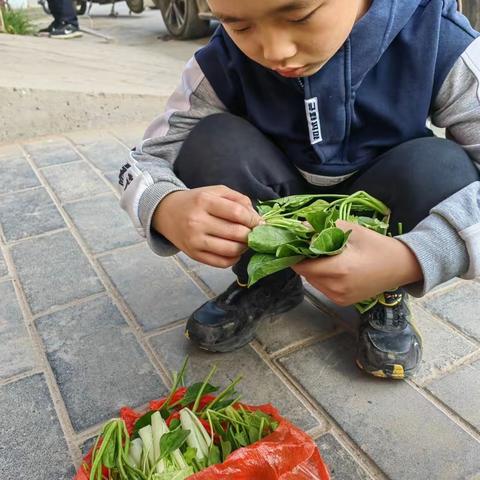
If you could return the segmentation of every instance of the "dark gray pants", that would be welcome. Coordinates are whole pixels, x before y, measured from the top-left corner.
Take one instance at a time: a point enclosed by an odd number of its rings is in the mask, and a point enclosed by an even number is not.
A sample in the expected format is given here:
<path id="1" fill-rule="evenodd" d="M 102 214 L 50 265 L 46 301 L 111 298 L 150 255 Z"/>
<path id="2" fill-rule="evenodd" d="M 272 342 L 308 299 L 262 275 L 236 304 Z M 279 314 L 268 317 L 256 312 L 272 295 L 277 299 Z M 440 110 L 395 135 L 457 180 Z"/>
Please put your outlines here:
<path id="1" fill-rule="evenodd" d="M 221 184 L 247 195 L 254 201 L 275 198 L 294 194 L 315 193 L 352 193 L 359 190 L 364 190 L 385 203 L 392 211 L 391 222 L 393 234 L 398 223 L 402 223 L 404 232 L 411 230 L 428 215 L 430 209 L 448 197 L 479 178 L 477 170 L 464 150 L 452 141 L 431 137 L 415 139 L 397 146 L 377 158 L 369 168 L 356 174 L 341 184 L 331 187 L 315 187 L 306 182 L 282 151 L 249 122 L 229 114 L 216 114 L 201 120 L 184 143 L 175 163 L 175 174 L 190 188 Z M 246 281 L 246 265 L 250 255 L 246 255 L 233 269 L 242 283 Z"/>
<path id="2" fill-rule="evenodd" d="M 74 3 L 73 0 L 48 0 L 49 9 L 55 21 L 55 26 L 59 27 L 63 24 L 70 24 L 78 27 L 79 25 Z"/>

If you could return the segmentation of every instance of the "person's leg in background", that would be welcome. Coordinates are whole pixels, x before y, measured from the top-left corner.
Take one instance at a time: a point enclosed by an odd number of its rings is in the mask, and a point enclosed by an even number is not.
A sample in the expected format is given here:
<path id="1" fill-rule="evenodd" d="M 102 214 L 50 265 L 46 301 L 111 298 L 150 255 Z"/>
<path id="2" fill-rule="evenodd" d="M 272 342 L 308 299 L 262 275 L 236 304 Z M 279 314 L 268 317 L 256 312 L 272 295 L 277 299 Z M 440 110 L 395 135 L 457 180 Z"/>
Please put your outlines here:
<path id="1" fill-rule="evenodd" d="M 293 194 L 310 193 L 314 188 L 304 180 L 279 149 L 258 130 L 245 120 L 230 114 L 216 114 L 201 120 L 188 137 L 178 155 L 174 168 L 176 174 L 190 189 L 212 185 L 224 185 L 244 194 L 254 201 L 281 197 Z M 284 312 L 299 304 L 303 298 L 303 288 L 301 280 L 290 268 L 265 278 L 250 288 L 246 288 L 248 260 L 251 254 L 247 252 L 233 269 L 238 279 L 222 294 L 205 304 L 193 313 L 188 322 L 186 332 L 190 339 L 202 348 L 213 351 L 229 351 L 240 347 L 252 340 L 257 323 L 263 318 Z"/>
<path id="2" fill-rule="evenodd" d="M 48 0 L 50 9 L 53 15 L 52 6 L 57 15 L 54 15 L 55 23 L 50 33 L 50 38 L 67 39 L 83 36 L 79 30 L 79 25 L 75 7 L 74 0 Z"/>
<path id="3" fill-rule="evenodd" d="M 48 26 L 39 30 L 38 33 L 39 36 L 48 36 L 52 32 L 54 28 L 57 28 L 61 26 L 61 12 L 58 4 L 58 0 L 48 0 L 48 5 L 50 12 L 54 19 Z"/>
<path id="4" fill-rule="evenodd" d="M 459 145 L 447 140 L 432 137 L 416 139 L 397 146 L 379 157 L 374 165 L 354 179 L 348 186 L 348 193 L 363 190 L 384 202 L 392 211 L 390 222 L 392 233 L 397 235 L 397 224 L 402 223 L 404 233 L 410 231 L 428 215 L 430 210 L 442 201 L 478 179 L 478 172 L 469 157 Z M 406 293 L 401 289 L 394 292 L 386 292 L 377 305 L 369 311 L 363 314 L 360 328 L 357 357 L 357 364 L 366 371 L 379 377 L 402 378 L 412 375 L 418 367 L 421 359 L 422 348 L 420 335 L 410 322 L 411 314 L 406 301 Z"/>

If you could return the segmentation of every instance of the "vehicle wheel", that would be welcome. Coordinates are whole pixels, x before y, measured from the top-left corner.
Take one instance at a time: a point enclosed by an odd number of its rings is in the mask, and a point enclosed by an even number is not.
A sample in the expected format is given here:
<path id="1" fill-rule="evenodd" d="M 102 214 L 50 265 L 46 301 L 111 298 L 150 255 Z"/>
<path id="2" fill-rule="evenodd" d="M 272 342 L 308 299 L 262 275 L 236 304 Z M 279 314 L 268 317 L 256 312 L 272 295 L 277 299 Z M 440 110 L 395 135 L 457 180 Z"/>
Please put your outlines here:
<path id="1" fill-rule="evenodd" d="M 459 0 L 459 5 L 460 9 L 464 15 L 468 17 L 473 27 L 478 30 L 480 29 L 480 0 Z"/>
<path id="2" fill-rule="evenodd" d="M 87 1 L 81 0 L 76 0 L 76 11 L 77 15 L 81 15 L 85 14 L 87 7 Z"/>
<path id="3" fill-rule="evenodd" d="M 160 10 L 167 29 L 172 36 L 179 39 L 188 39 L 197 38 L 208 35 L 210 30 L 210 22 L 199 18 L 196 0 L 159 0 Z"/>
<path id="4" fill-rule="evenodd" d="M 143 0 L 126 0 L 127 5 L 132 12 L 138 14 L 142 13 L 144 9 L 144 4 Z"/>

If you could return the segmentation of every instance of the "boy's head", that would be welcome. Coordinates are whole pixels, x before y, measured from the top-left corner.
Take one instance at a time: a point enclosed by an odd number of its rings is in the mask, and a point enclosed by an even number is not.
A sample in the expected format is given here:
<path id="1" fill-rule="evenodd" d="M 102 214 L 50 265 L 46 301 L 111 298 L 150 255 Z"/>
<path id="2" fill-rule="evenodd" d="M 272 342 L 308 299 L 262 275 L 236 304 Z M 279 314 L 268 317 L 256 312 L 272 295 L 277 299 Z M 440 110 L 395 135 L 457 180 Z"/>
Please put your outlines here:
<path id="1" fill-rule="evenodd" d="M 297 77 L 313 75 L 334 55 L 343 44 L 350 33 L 355 23 L 368 9 L 372 0 L 208 0 L 209 5 L 235 43 L 248 57 L 267 68 L 274 70 L 285 77 Z"/>

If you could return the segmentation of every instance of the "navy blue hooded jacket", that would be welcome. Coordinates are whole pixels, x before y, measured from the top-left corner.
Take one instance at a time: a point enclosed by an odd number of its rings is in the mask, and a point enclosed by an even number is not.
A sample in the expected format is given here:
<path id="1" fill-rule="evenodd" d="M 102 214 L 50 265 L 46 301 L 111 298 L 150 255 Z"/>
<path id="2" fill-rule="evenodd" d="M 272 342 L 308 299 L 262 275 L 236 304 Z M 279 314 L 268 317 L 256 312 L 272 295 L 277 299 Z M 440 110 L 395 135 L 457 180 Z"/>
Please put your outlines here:
<path id="1" fill-rule="evenodd" d="M 471 28 L 467 19 L 457 12 L 456 2 L 452 0 L 373 0 L 370 9 L 356 24 L 344 45 L 317 74 L 301 79 L 285 78 L 249 59 L 236 46 L 221 26 L 208 45 L 196 53 L 196 60 L 218 96 L 229 111 L 247 119 L 275 142 L 300 170 L 322 176 L 340 177 L 349 174 L 369 165 L 376 157 L 392 147 L 411 139 L 432 135 L 426 124 L 433 102 L 446 76 L 457 59 L 478 34 Z"/>

